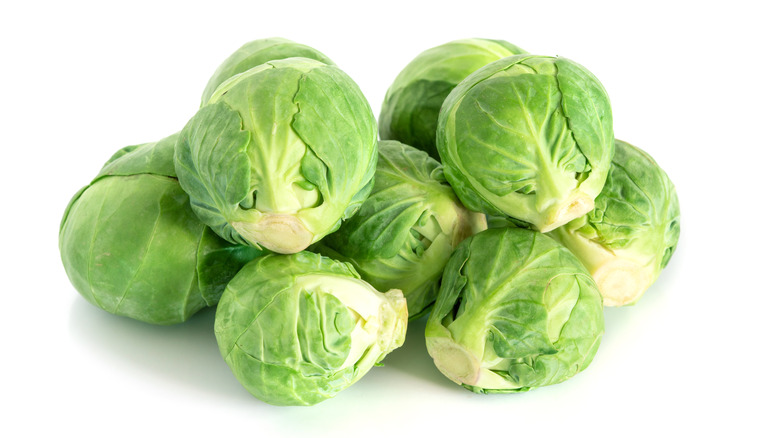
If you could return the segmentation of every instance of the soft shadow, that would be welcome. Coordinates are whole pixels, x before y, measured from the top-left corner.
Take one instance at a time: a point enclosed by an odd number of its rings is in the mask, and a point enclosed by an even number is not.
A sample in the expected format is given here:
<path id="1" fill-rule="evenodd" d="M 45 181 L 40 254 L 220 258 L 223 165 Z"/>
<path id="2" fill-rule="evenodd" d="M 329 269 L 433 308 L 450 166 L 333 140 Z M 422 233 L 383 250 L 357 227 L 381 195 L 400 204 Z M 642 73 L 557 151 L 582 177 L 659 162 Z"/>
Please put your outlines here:
<path id="1" fill-rule="evenodd" d="M 425 343 L 425 327 L 427 320 L 427 316 L 413 321 L 409 322 L 406 338 L 404 344 L 399 348 L 388 355 L 383 362 L 386 366 L 426 381 L 437 384 L 443 387 L 451 388 L 454 384 L 446 378 L 436 367 L 432 359 L 429 355 Z"/>
<path id="2" fill-rule="evenodd" d="M 84 344 L 98 355 L 123 364 L 133 366 L 143 373 L 152 373 L 169 381 L 180 382 L 191 388 L 200 388 L 208 394 L 241 399 L 247 394 L 232 375 L 230 370 L 221 357 L 213 330 L 215 313 L 215 308 L 203 309 L 186 322 L 172 326 L 158 326 L 107 313 L 77 296 L 70 311 L 69 329 L 74 339 Z"/>

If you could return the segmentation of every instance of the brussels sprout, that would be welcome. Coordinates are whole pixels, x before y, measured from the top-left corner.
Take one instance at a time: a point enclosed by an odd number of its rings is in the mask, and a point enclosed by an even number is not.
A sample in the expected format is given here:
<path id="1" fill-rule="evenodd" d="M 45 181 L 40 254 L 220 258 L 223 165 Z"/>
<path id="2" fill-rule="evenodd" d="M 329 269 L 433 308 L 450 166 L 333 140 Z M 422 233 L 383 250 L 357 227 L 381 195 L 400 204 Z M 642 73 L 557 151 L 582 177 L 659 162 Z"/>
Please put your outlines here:
<path id="1" fill-rule="evenodd" d="M 261 254 L 255 249 L 225 242 L 199 221 L 189 206 L 189 199 L 177 182 L 173 164 L 176 134 L 157 142 L 123 148 L 112 157 L 93 181 L 74 196 L 66 210 L 60 226 L 59 243 L 62 261 L 68 276 L 79 293 L 91 303 L 109 312 L 156 324 L 172 324 L 182 322 L 204 307 L 215 305 L 230 278 L 247 262 Z"/>
<path id="2" fill-rule="evenodd" d="M 517 228 L 486 230 L 465 240 L 456 250 L 445 269 L 440 293 L 428 319 L 425 332 L 427 349 L 440 371 L 451 380 L 474 392 L 517 392 L 564 381 L 587 367 L 597 351 L 604 329 L 602 301 L 592 277 L 572 253 L 552 239 L 536 231 Z"/>
<path id="3" fill-rule="evenodd" d="M 332 397 L 358 380 L 391 351 L 403 344 L 407 323 L 407 308 L 402 294 L 398 289 L 380 293 L 360 278 L 350 265 L 334 261 L 316 254 L 304 251 L 293 255 L 267 255 L 247 264 L 228 285 L 216 313 L 215 332 L 221 354 L 241 384 L 255 397 L 273 405 L 312 405 Z"/>
<path id="4" fill-rule="evenodd" d="M 486 228 L 484 214 L 471 212 L 463 207 L 444 178 L 441 165 L 422 151 L 395 141 L 379 141 L 379 155 L 373 191 L 355 215 L 343 224 L 341 228 L 318 244 L 315 250 L 333 258 L 351 263 L 364 279 L 380 290 L 398 288 L 404 292 L 411 319 L 423 315 L 436 298 L 442 273 L 445 265 L 458 243 L 467 237 Z"/>
<path id="5" fill-rule="evenodd" d="M 443 102 L 455 86 L 470 74 L 487 64 L 505 57 L 526 52 L 506 41 L 474 38 L 453 41 L 424 51 L 411 61 L 399 74 L 388 90 L 380 113 L 379 126 L 381 138 L 387 140 L 397 140 L 425 151 L 435 159 L 440 159 L 435 142 L 437 119 Z"/>
<path id="6" fill-rule="evenodd" d="M 370 192 L 377 159 L 377 138 L 376 123 L 368 103 L 356 84 L 338 68 L 304 57 L 269 62 L 232 77 L 220 85 L 209 101 L 185 126 L 176 145 L 176 170 L 183 188 L 190 196 L 193 209 L 200 219 L 226 240 L 282 253 L 294 253 L 302 250 L 338 228 L 342 220 L 350 217 Z"/>
<path id="7" fill-rule="evenodd" d="M 214 92 L 222 82 L 233 76 L 270 61 L 295 57 L 302 57 L 316 60 L 326 64 L 334 64 L 330 59 L 320 52 L 308 46 L 282 38 L 267 38 L 252 41 L 243 45 L 222 63 L 209 80 L 203 92 L 201 100 L 201 106 L 205 106 Z"/>
<path id="8" fill-rule="evenodd" d="M 568 59 L 528 55 L 515 55 L 489 64 L 469 76 L 452 91 L 444 103 L 438 121 L 437 144 L 447 179 L 466 207 L 492 215 L 502 215 L 531 224 L 540 231 L 546 232 L 585 214 L 592 209 L 606 178 L 614 148 L 611 108 L 604 88 L 590 72 Z"/>
<path id="9" fill-rule="evenodd" d="M 635 303 L 658 277 L 661 271 L 668 263 L 676 247 L 680 230 L 680 213 L 677 195 L 674 186 L 666 174 L 647 153 L 627 143 L 616 140 L 614 157 L 604 188 L 595 201 L 595 208 L 585 216 L 574 220 L 552 232 L 550 236 L 558 240 L 577 255 L 593 276 L 603 296 L 605 306 L 619 306 Z"/>

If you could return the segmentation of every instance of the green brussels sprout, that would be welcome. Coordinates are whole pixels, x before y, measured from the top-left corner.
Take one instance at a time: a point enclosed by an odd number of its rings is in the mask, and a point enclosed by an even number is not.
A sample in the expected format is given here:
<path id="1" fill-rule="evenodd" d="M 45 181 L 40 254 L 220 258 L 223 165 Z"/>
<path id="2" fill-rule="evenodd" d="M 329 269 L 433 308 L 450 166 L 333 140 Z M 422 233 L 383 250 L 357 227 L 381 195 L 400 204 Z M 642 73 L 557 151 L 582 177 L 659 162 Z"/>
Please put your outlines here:
<path id="1" fill-rule="evenodd" d="M 437 144 L 447 179 L 466 207 L 491 215 L 504 216 L 529 224 L 544 233 L 585 214 L 593 208 L 595 198 L 601 190 L 607 175 L 614 149 L 611 108 L 606 92 L 597 79 L 583 67 L 565 58 L 524 55 L 516 55 L 491 63 L 469 76 L 452 91 L 444 103 L 438 121 Z"/>
<path id="2" fill-rule="evenodd" d="M 377 159 L 377 127 L 370 106 L 356 84 L 338 68 L 305 58 L 290 58 L 266 63 L 234 76 L 222 83 L 209 100 L 185 126 L 176 145 L 176 171 L 198 217 L 226 240 L 282 253 L 296 253 L 338 228 L 342 220 L 350 217 L 370 193 Z"/>
<path id="3" fill-rule="evenodd" d="M 349 264 L 339 262 L 305 251 L 291 255 L 267 255 L 250 262 L 229 283 L 217 308 L 215 333 L 222 356 L 242 385 L 258 399 L 274 405 L 312 405 L 332 397 L 358 380 L 390 352 L 403 344 L 407 323 L 407 309 L 402 293 L 396 289 L 382 294 L 360 278 Z"/>
<path id="4" fill-rule="evenodd" d="M 440 292 L 429 317 L 425 330 L 426 346 L 437 367 L 446 377 L 472 391 L 480 393 L 519 392 L 564 381 L 587 367 L 597 351 L 604 329 L 602 299 L 590 274 L 573 254 L 554 240 L 536 231 L 518 228 L 488 229 L 467 239 L 458 247 L 446 267 Z"/>
<path id="5" fill-rule="evenodd" d="M 91 303 L 111 313 L 155 324 L 172 324 L 183 322 L 200 309 L 216 304 L 230 278 L 247 262 L 261 254 L 255 249 L 225 242 L 198 220 L 190 207 L 188 198 L 177 182 L 173 162 L 174 147 L 178 133 L 158 142 L 126 147 L 117 152 L 105 165 L 96 178 L 74 196 L 67 208 L 60 225 L 59 240 L 62 261 L 69 279 L 80 294 Z"/>
<path id="6" fill-rule="evenodd" d="M 607 306 L 620 306 L 635 303 L 656 280 L 662 270 L 668 263 L 677 245 L 680 231 L 680 213 L 678 199 L 675 188 L 668 176 L 647 153 L 627 143 L 616 140 L 614 157 L 604 188 L 595 201 L 595 208 L 589 213 L 553 231 L 550 236 L 561 242 L 575 254 L 592 273 Z"/>
<path id="7" fill-rule="evenodd" d="M 424 315 L 437 296 L 441 277 L 444 267 L 458 243 L 467 237 L 486 228 L 484 214 L 471 212 L 463 207 L 446 181 L 440 164 L 422 151 L 395 141 L 379 141 L 379 155 L 373 191 L 355 215 L 343 224 L 338 231 L 326 237 L 314 250 L 330 257 L 351 263 L 365 280 L 380 290 L 395 288 L 403 290 L 411 319 Z"/>
<path id="8" fill-rule="evenodd" d="M 201 97 L 201 106 L 205 106 L 214 92 L 222 82 L 233 76 L 270 61 L 295 57 L 302 57 L 316 60 L 326 64 L 335 64 L 330 59 L 320 52 L 308 46 L 282 38 L 267 38 L 249 42 L 245 44 L 227 58 L 217 69 L 208 82 Z"/>
<path id="9" fill-rule="evenodd" d="M 445 99 L 455 86 L 472 73 L 487 64 L 505 57 L 526 52 L 506 41 L 473 38 L 453 41 L 424 51 L 411 61 L 399 74 L 388 90 L 380 113 L 379 122 L 380 137 L 385 140 L 397 140 L 425 151 L 432 157 L 438 160 L 439 154 L 436 148 L 436 129 L 439 112 Z"/>

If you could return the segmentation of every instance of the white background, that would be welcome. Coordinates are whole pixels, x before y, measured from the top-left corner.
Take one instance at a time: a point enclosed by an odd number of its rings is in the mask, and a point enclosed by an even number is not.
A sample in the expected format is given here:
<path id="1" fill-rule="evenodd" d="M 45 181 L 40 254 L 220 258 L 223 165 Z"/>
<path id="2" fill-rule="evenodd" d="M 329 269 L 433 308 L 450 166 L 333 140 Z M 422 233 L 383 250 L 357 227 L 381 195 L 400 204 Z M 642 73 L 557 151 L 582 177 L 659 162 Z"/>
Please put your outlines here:
<path id="1" fill-rule="evenodd" d="M 81 436 L 395 436 L 424 435 L 527 436 L 617 436 L 667 434 L 762 436 L 778 435 L 778 315 L 780 311 L 778 190 L 780 73 L 777 23 L 767 1 L 716 2 L 657 1 L 641 5 L 636 2 L 503 2 L 415 2 L 217 2 L 213 4 L 149 2 L 28 2 L 0 7 L 0 168 L 2 256 L 0 283 L 2 352 L 0 436 L 76 433 Z M 58 257 L 58 223 L 69 199 L 118 147 L 156 140 L 180 129 L 197 109 L 202 88 L 221 61 L 246 41 L 279 35 L 320 49 L 355 79 L 378 114 L 385 91 L 398 72 L 420 51 L 450 40 L 472 36 L 505 39 L 535 53 L 566 56 L 584 65 L 602 81 L 611 97 L 616 135 L 651 152 L 676 183 L 682 208 L 682 232 L 677 252 L 659 280 L 634 308 L 606 309 L 606 335 L 591 367 L 565 383 L 520 394 L 478 396 L 456 386 L 439 374 L 425 352 L 422 323 L 411 324 L 406 345 L 338 397 L 310 408 L 271 407 L 253 398 L 240 386 L 220 357 L 212 331 L 213 311 L 205 311 L 178 327 L 157 327 L 110 315 L 86 303 L 69 283 Z"/>

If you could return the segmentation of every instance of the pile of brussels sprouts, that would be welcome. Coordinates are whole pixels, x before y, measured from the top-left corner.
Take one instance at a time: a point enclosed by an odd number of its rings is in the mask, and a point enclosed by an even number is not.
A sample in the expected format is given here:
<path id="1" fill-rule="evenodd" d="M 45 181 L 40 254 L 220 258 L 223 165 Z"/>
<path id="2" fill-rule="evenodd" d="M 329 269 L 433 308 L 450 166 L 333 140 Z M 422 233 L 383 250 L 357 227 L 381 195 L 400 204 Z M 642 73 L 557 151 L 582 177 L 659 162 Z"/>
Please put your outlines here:
<path id="1" fill-rule="evenodd" d="M 86 300 L 109 312 L 154 324 L 177 324 L 204 307 L 217 305 L 215 332 L 221 354 L 243 386 L 257 398 L 276 405 L 311 405 L 331 397 L 352 384 L 404 342 L 408 319 L 427 317 L 426 346 L 436 366 L 449 379 L 474 392 L 517 392 L 564 381 L 587 367 L 596 353 L 604 330 L 603 306 L 633 305 L 668 263 L 679 237 L 679 206 L 673 183 L 646 152 L 614 138 L 610 103 L 602 84 L 583 66 L 562 57 L 532 55 L 505 41 L 478 39 L 457 40 L 422 52 L 403 69 L 388 90 L 378 122 L 359 87 L 327 57 L 313 48 L 280 38 L 251 41 L 226 59 L 208 82 L 199 109 L 182 129 L 160 141 L 121 148 L 70 202 L 60 225 L 59 244 L 64 267 L 73 285 Z"/>

